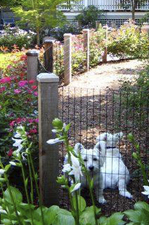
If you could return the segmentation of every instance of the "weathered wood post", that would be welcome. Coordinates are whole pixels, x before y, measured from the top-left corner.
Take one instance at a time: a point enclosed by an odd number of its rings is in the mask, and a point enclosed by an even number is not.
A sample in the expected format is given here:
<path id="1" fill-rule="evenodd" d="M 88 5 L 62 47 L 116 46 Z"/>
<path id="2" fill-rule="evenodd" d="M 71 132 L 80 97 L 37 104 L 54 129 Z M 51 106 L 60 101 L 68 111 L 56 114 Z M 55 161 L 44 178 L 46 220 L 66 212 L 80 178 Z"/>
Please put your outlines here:
<path id="1" fill-rule="evenodd" d="M 39 51 L 37 50 L 30 50 L 26 53 L 27 57 L 27 78 L 28 82 L 30 80 L 34 80 L 36 81 L 38 73 L 38 57 Z"/>
<path id="2" fill-rule="evenodd" d="M 84 45 L 84 51 L 86 51 L 86 65 L 87 71 L 89 71 L 90 61 L 90 53 L 89 38 L 89 29 L 83 29 L 83 33 Z"/>
<path id="3" fill-rule="evenodd" d="M 72 64 L 71 66 L 72 62 L 71 49 L 72 34 L 68 33 L 64 34 L 64 84 L 67 85 L 71 82 L 72 74 Z"/>
<path id="4" fill-rule="evenodd" d="M 149 35 L 149 23 L 148 22 L 144 22 L 141 29 L 142 32 Z"/>
<path id="5" fill-rule="evenodd" d="M 105 63 L 107 62 L 107 46 L 108 32 L 108 26 L 107 25 L 103 27 L 105 30 L 105 38 L 106 42 L 104 52 L 102 58 L 102 62 Z"/>
<path id="6" fill-rule="evenodd" d="M 49 72 L 53 73 L 53 48 L 54 40 L 48 39 L 50 38 L 45 38 L 44 41 L 44 47 L 45 51 L 44 56 L 44 61 L 45 69 Z"/>
<path id="7" fill-rule="evenodd" d="M 45 206 L 48 206 L 58 204 L 59 201 L 58 196 L 59 187 L 56 181 L 57 177 L 59 174 L 59 157 L 58 146 L 56 145 L 48 145 L 46 141 L 54 137 L 51 130 L 52 130 L 52 122 L 54 118 L 57 118 L 58 112 L 58 87 L 59 77 L 52 73 L 42 73 L 37 76 L 38 84 L 38 102 L 39 124 L 39 153 L 40 185 L 40 189 L 41 193 L 42 201 Z"/>

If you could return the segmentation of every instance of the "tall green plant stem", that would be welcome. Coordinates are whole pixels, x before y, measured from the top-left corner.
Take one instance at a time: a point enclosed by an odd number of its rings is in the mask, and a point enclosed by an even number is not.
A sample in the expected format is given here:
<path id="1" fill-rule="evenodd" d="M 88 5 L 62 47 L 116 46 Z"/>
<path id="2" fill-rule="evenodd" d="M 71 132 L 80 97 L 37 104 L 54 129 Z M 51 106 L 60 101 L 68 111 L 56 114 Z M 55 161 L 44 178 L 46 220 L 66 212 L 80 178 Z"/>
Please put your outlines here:
<path id="1" fill-rule="evenodd" d="M 42 204 L 41 197 L 38 185 L 37 180 L 37 179 L 34 167 L 31 155 L 29 152 L 29 159 L 31 166 L 33 176 L 35 183 L 35 185 L 38 197 L 39 200 L 39 204 L 41 212 L 42 224 L 45 225 L 44 218 L 44 216 Z"/>
<path id="2" fill-rule="evenodd" d="M 30 210 L 31 220 L 33 225 L 34 225 L 32 211 L 31 209 L 29 196 L 26 183 L 25 182 L 25 173 L 23 164 L 21 160 L 20 159 L 21 168 L 23 179 L 24 186 L 27 200 Z"/>

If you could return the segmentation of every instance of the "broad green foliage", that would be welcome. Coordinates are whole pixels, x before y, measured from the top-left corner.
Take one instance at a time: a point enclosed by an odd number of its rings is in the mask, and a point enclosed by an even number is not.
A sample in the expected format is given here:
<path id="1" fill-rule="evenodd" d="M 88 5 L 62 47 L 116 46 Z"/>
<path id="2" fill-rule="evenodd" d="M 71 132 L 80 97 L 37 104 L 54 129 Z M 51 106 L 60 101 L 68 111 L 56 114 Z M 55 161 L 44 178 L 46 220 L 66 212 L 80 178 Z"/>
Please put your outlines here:
<path id="1" fill-rule="evenodd" d="M 76 20 L 78 21 L 80 26 L 82 27 L 86 27 L 95 28 L 96 24 L 97 19 L 98 20 L 102 13 L 98 8 L 92 5 L 88 6 L 88 7 L 83 9 L 81 13 L 77 16 L 76 15 Z"/>
<path id="2" fill-rule="evenodd" d="M 147 203 L 143 202 L 137 202 L 134 206 L 134 210 L 128 210 L 123 213 L 128 217 L 131 222 L 131 223 L 128 224 L 133 225 L 148 225 L 149 223 L 149 205 Z"/>
<path id="3" fill-rule="evenodd" d="M 20 0 L 19 2 L 19 6 L 12 7 L 12 9 L 17 17 L 21 18 L 21 22 L 24 24 L 26 24 L 34 29 L 37 35 L 37 44 L 40 44 L 40 34 L 43 29 L 47 26 L 55 27 L 56 26 L 64 23 L 65 19 L 64 14 L 63 16 L 62 12 L 57 10 L 57 6 L 62 3 L 67 2 L 66 0 L 49 0 L 45 1 L 41 0 Z"/>
<path id="4" fill-rule="evenodd" d="M 135 58 L 139 58 L 143 59 L 144 58 L 148 58 L 149 41 L 148 36 L 148 35 L 141 32 L 140 33 L 140 28 L 132 23 L 128 23 L 130 24 L 122 25 L 119 30 L 114 30 L 108 34 L 108 53 L 110 53 L 119 57 L 123 58 L 130 57 Z"/>

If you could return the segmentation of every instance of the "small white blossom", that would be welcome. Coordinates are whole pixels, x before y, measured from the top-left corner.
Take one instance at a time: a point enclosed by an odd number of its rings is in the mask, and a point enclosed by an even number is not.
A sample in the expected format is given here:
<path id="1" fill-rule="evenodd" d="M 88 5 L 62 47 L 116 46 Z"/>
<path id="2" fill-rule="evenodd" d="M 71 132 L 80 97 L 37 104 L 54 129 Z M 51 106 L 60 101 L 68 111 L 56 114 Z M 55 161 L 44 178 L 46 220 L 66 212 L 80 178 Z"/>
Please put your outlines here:
<path id="1" fill-rule="evenodd" d="M 11 161 L 8 163 L 12 165 L 12 166 L 16 166 L 17 164 L 15 162 Z"/>
<path id="2" fill-rule="evenodd" d="M 57 130 L 56 129 L 52 129 L 53 134 L 54 133 L 57 133 Z"/>
<path id="3" fill-rule="evenodd" d="M 14 141 L 16 142 L 12 145 L 15 147 L 19 147 L 21 144 L 23 140 L 21 139 L 16 139 L 12 138 L 13 142 Z"/>
<path id="4" fill-rule="evenodd" d="M 0 169 L 0 175 L 2 175 L 6 172 L 5 171 L 4 169 Z"/>
<path id="5" fill-rule="evenodd" d="M 78 159 L 79 158 L 77 158 L 71 153 L 70 152 L 71 156 L 72 168 L 71 166 L 72 170 L 69 174 L 70 175 L 74 175 L 74 176 L 77 182 L 78 181 L 80 180 L 80 176 L 83 176 L 81 169 L 80 163 Z"/>
<path id="6" fill-rule="evenodd" d="M 140 192 L 143 194 L 148 196 L 149 199 L 149 186 L 143 186 L 145 191 L 144 192 Z"/>
<path id="7" fill-rule="evenodd" d="M 71 168 L 71 165 L 69 164 L 64 164 L 63 167 L 62 171 L 63 173 L 70 172 Z"/>
<path id="8" fill-rule="evenodd" d="M 60 138 L 56 138 L 54 139 L 49 139 L 47 142 L 47 144 L 54 144 L 63 142 L 63 140 L 58 139 Z"/>
<path id="9" fill-rule="evenodd" d="M 81 186 L 81 183 L 77 183 L 71 191 L 71 193 L 78 190 Z"/>

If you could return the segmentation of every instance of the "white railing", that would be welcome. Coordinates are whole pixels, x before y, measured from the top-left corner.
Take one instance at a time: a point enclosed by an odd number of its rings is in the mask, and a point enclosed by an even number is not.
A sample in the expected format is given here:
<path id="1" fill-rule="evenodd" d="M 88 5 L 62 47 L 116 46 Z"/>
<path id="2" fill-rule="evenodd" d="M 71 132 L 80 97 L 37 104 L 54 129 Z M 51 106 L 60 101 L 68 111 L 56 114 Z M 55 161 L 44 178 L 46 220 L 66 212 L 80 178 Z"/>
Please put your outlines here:
<path id="1" fill-rule="evenodd" d="M 114 11 L 124 10 L 125 11 L 126 9 L 122 7 L 121 2 L 123 1 L 119 0 L 82 0 L 78 2 L 72 2 L 71 4 L 71 0 L 68 0 L 68 2 L 59 6 L 58 9 L 64 11 L 80 11 L 85 7 L 90 6 L 88 5 L 93 5 L 97 7 L 97 8 L 101 10 Z M 149 9 L 149 0 L 148 0 L 143 4 L 145 5 L 139 6 L 138 5 L 137 10 L 142 11 L 148 11 Z M 131 10 L 131 7 L 128 7 L 127 10 Z"/>

